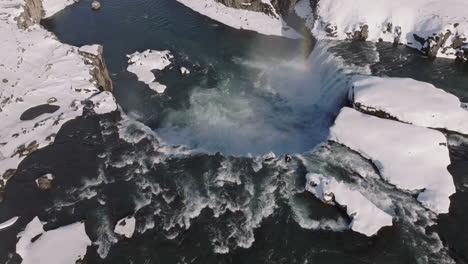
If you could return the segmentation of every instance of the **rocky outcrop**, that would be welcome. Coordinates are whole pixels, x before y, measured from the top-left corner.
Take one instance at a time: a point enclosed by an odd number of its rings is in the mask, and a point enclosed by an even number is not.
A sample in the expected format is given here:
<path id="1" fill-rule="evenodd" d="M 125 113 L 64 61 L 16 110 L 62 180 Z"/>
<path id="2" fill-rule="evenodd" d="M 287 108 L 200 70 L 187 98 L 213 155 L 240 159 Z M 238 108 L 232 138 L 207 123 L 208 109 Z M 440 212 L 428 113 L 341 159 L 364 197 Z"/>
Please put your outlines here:
<path id="1" fill-rule="evenodd" d="M 43 17 L 44 16 L 44 12 L 41 0 L 25 0 L 24 11 L 17 19 L 18 23 L 18 26 L 23 29 L 25 29 L 34 24 L 38 24 Z"/>
<path id="2" fill-rule="evenodd" d="M 103 55 L 103 47 L 100 45 L 93 45 L 96 46 L 96 52 L 90 52 L 79 48 L 79 52 L 83 57 L 85 64 L 94 66 L 90 72 L 94 79 L 93 81 L 96 85 L 99 90 L 113 92 L 113 84 L 108 71 Z"/>

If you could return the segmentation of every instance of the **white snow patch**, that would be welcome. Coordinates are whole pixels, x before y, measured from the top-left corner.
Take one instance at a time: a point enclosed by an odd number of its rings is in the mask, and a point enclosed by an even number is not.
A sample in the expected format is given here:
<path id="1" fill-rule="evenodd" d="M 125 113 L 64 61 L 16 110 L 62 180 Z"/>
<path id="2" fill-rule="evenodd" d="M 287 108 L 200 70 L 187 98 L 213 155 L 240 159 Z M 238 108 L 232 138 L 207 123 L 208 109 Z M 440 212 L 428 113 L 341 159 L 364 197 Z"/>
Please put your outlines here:
<path id="1" fill-rule="evenodd" d="M 448 30 L 452 31 L 452 36 L 447 42 L 444 47 L 449 49 L 444 54 L 441 48 L 437 56 L 455 58 L 454 50 L 450 48 L 455 36 L 468 37 L 468 17 L 466 11 L 468 8 L 468 1 L 464 0 L 415 0 L 411 1 L 401 0 L 355 0 L 351 1 L 337 0 L 319 0 L 317 13 L 318 19 L 312 30 L 313 35 L 320 39 L 327 39 L 331 38 L 344 39 L 348 38 L 348 34 L 360 29 L 364 25 L 368 25 L 369 33 L 368 41 L 377 41 L 381 39 L 389 42 L 393 42 L 395 37 L 401 32 L 400 42 L 418 49 L 422 48 L 421 44 L 414 39 L 413 34 L 417 35 L 424 38 L 430 37 L 434 34 L 443 34 Z M 333 37 L 329 29 L 335 30 Z"/>
<path id="2" fill-rule="evenodd" d="M 383 119 L 363 114 L 353 109 L 345 107 L 341 111 L 330 131 L 330 140 L 343 144 L 358 152 L 365 157 L 371 159 L 379 170 L 383 178 L 403 190 L 424 190 L 419 194 L 418 199 L 425 207 L 437 213 L 448 213 L 450 202 L 449 196 L 456 192 L 452 177 L 447 170 L 450 161 L 446 137 L 441 133 L 434 130 L 406 124 L 400 122 Z"/>
<path id="3" fill-rule="evenodd" d="M 74 1 L 72 0 L 42 0 L 42 3 L 45 14 L 44 13 L 44 18 L 47 18 L 52 16 L 66 7 L 74 3 Z"/>
<path id="4" fill-rule="evenodd" d="M 93 66 L 86 65 L 77 48 L 59 42 L 55 36 L 38 25 L 34 25 L 25 30 L 19 29 L 16 21 L 24 10 L 25 1 L 21 0 L 0 2 L 0 8 L 2 12 L 0 16 L 0 34 L 2 38 L 2 48 L 0 52 L 0 119 L 2 123 L 0 130 L 0 178 L 8 169 L 16 169 L 19 163 L 28 153 L 52 143 L 55 135 L 63 123 L 82 115 L 83 105 L 80 103 L 100 91 L 91 81 L 93 77 L 91 73 Z M 31 120 L 20 120 L 20 116 L 29 108 L 45 104 L 50 104 L 60 107 L 57 111 L 50 113 L 44 113 Z"/>
<path id="5" fill-rule="evenodd" d="M 107 91 L 103 91 L 91 97 L 90 99 L 94 104 L 94 111 L 98 114 L 103 114 L 112 112 L 117 110 L 118 108 L 117 102 L 111 93 Z"/>
<path id="6" fill-rule="evenodd" d="M 0 230 L 5 229 L 15 224 L 16 222 L 16 221 L 20 218 L 16 216 L 2 223 L 0 223 Z"/>
<path id="7" fill-rule="evenodd" d="M 366 198 L 357 190 L 351 190 L 346 184 L 337 181 L 333 178 L 313 173 L 309 173 L 306 177 L 307 181 L 306 190 L 312 193 L 321 200 L 327 203 L 331 203 L 335 202 L 342 206 L 346 207 L 347 214 L 351 217 L 352 221 L 350 224 L 350 228 L 354 231 L 361 233 L 367 236 L 371 236 L 375 234 L 383 227 L 392 225 L 392 216 L 381 210 Z"/>
<path id="8" fill-rule="evenodd" d="M 159 93 L 164 93 L 166 86 L 154 81 L 155 77 L 151 70 L 162 70 L 169 66 L 171 63 L 170 59 L 174 58 L 168 51 L 145 50 L 143 53 L 137 52 L 126 56 L 129 57 L 127 70 L 137 75 L 139 81 L 146 83 L 151 89 Z"/>
<path id="9" fill-rule="evenodd" d="M 101 46 L 99 45 L 86 45 L 79 48 L 80 53 L 81 52 L 85 52 L 93 55 L 96 56 L 100 55 L 100 51 L 99 50 Z"/>
<path id="10" fill-rule="evenodd" d="M 282 36 L 296 39 L 303 37 L 293 29 L 288 26 L 281 18 L 269 15 L 264 13 L 228 7 L 213 0 L 176 0 L 195 11 L 236 29 L 241 29 L 255 31 L 262 34 L 271 35 Z M 270 4 L 268 0 L 264 3 Z"/>
<path id="11" fill-rule="evenodd" d="M 122 219 L 118 221 L 115 227 L 114 231 L 117 235 L 118 234 L 122 235 L 128 238 L 130 238 L 134 235 L 136 221 L 134 216 L 130 216 Z"/>
<path id="12" fill-rule="evenodd" d="M 44 232 L 43 225 L 36 216 L 26 227 L 24 231 L 17 235 L 19 239 L 16 246 L 16 251 L 21 257 L 23 259 L 22 264 L 54 264 L 75 263 L 78 259 L 82 259 L 86 252 L 87 247 L 91 245 L 91 242 L 86 233 L 84 223 L 76 223 L 56 229 Z"/>
<path id="13" fill-rule="evenodd" d="M 462 108 L 460 100 L 455 96 L 435 87 L 431 84 L 406 78 L 385 78 L 366 76 L 356 76 L 352 78 L 352 96 L 354 99 L 354 104 L 367 111 L 382 111 L 404 122 L 425 127 L 445 129 L 463 134 L 468 134 L 468 111 Z"/>

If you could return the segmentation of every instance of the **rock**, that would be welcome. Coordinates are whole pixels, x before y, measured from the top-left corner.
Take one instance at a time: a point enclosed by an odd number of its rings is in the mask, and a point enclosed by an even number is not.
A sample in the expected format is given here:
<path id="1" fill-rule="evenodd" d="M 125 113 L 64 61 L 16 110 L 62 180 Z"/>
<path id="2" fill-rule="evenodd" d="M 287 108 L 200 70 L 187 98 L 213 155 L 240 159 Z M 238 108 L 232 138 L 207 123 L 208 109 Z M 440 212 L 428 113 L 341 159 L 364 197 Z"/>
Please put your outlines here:
<path id="1" fill-rule="evenodd" d="M 445 34 L 437 36 L 435 39 L 435 44 L 430 46 L 429 51 L 428 49 L 427 55 L 431 57 L 436 57 L 441 47 L 445 46 L 444 45 L 452 34 L 449 30 Z"/>
<path id="2" fill-rule="evenodd" d="M 39 189 L 44 190 L 49 190 L 52 186 L 53 181 L 55 178 L 52 174 L 48 173 L 36 179 L 36 183 Z"/>
<path id="3" fill-rule="evenodd" d="M 103 47 L 100 45 L 93 45 L 91 46 L 85 46 L 81 47 L 78 51 L 83 57 L 85 64 L 94 66 L 90 73 L 93 77 L 96 82 L 97 88 L 102 91 L 106 91 L 113 92 L 113 84 L 108 71 L 103 55 Z"/>
<path id="4" fill-rule="evenodd" d="M 7 170 L 6 170 L 2 177 L 3 179 L 7 181 L 12 178 L 15 173 L 16 173 L 16 169 L 9 169 Z"/>
<path id="5" fill-rule="evenodd" d="M 49 104 L 51 104 L 57 102 L 57 98 L 53 97 L 52 97 L 48 99 L 47 102 Z"/>
<path id="6" fill-rule="evenodd" d="M 357 30 L 352 33 L 351 32 L 348 34 L 348 38 L 352 39 L 350 40 L 362 41 L 366 41 L 368 37 L 369 33 L 369 29 L 368 25 L 365 25 L 361 26 L 360 30 Z"/>
<path id="7" fill-rule="evenodd" d="M 182 67 L 180 68 L 180 72 L 182 75 L 186 75 L 190 74 L 190 70 L 186 69 L 188 68 Z"/>
<path id="8" fill-rule="evenodd" d="M 3 79 L 2 82 L 4 83 L 8 83 L 8 80 L 7 79 Z"/>
<path id="9" fill-rule="evenodd" d="M 76 3 L 80 2 L 80 0 L 74 0 L 75 4 Z"/>
<path id="10" fill-rule="evenodd" d="M 94 10 L 99 10 L 101 7 L 101 3 L 97 1 L 93 1 L 91 5 L 91 8 Z"/>

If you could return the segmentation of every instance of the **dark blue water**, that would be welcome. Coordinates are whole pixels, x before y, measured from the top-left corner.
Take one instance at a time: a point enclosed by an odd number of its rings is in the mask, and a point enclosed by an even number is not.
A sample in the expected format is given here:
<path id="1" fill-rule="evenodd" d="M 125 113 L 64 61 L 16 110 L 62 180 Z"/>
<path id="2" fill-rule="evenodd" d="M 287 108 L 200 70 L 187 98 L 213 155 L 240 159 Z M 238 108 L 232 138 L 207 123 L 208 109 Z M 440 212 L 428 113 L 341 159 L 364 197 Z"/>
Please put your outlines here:
<path id="1" fill-rule="evenodd" d="M 275 108 L 271 121 L 258 125 L 259 136 L 270 134 L 276 124 L 273 120 L 299 120 L 311 123 L 330 108 L 320 108 L 316 98 L 339 105 L 338 93 L 320 93 L 320 88 L 332 88 L 342 81 L 341 71 L 322 67 L 328 57 L 315 53 L 317 64 L 305 70 L 294 62 L 301 50 L 299 42 L 230 29 L 192 11 L 172 0 L 118 0 L 103 3 L 103 8 L 97 13 L 89 9 L 90 2 L 85 0 L 64 10 L 44 23 L 61 41 L 78 46 L 97 43 L 104 45 L 105 58 L 114 81 L 116 98 L 126 113 L 142 122 L 122 120 L 117 113 L 97 116 L 86 110 L 84 116 L 63 126 L 53 145 L 37 151 L 24 160 L 6 189 L 4 202 L 0 203 L 0 216 L 7 218 L 21 216 L 17 225 L 0 233 L 0 262 L 20 263 L 14 253 L 17 233 L 36 215 L 51 229 L 78 221 L 85 221 L 87 234 L 93 242 L 86 255 L 86 263 L 418 263 L 466 263 L 468 254 L 464 227 L 467 219 L 465 202 L 467 198 L 468 146 L 455 135 L 451 136 L 450 152 L 452 163 L 449 169 L 453 176 L 458 191 L 452 198 L 450 213 L 433 220 L 434 215 L 422 207 L 412 195 L 399 190 L 379 179 L 362 179 L 360 172 L 375 173 L 375 169 L 368 161 L 344 147 L 329 143 L 313 152 L 308 152 L 321 138 L 303 139 L 308 129 L 298 128 L 295 148 L 288 149 L 277 143 L 277 153 L 304 152 L 301 158 L 286 163 L 282 155 L 268 160 L 261 157 L 233 157 L 220 154 L 183 154 L 179 149 L 162 144 L 158 136 L 174 122 L 181 122 L 181 127 L 194 127 L 183 119 L 198 120 L 191 113 L 206 113 L 204 106 L 213 105 L 217 111 L 225 110 L 228 116 L 233 113 L 235 118 L 218 120 L 237 120 L 249 125 L 248 119 L 237 118 L 245 109 L 264 114 Z M 440 87 L 464 95 L 465 66 L 441 61 L 429 61 L 408 49 L 370 44 L 344 42 L 332 50 L 350 64 L 367 67 L 375 74 L 413 77 L 435 83 Z M 393 227 L 384 228 L 371 238 L 345 229 L 350 220 L 340 208 L 323 204 L 304 190 L 306 172 L 317 172 L 341 178 L 351 186 L 377 199 L 389 199 L 396 214 Z M 168 85 L 167 93 L 158 96 L 126 70 L 126 54 L 146 49 L 170 50 L 175 57 L 173 68 L 156 74 L 159 81 Z M 116 221 L 130 214 L 135 214 L 137 226 L 135 235 L 130 239 L 118 238 L 112 231 Z M 43 193 L 36 188 L 34 180 L 45 173 L 53 173 L 57 179 L 52 190 Z M 235 144 L 216 144 L 211 148 L 242 153 L 261 149 L 267 143 L 233 151 Z M 278 92 L 275 97 L 254 83 L 261 75 L 268 79 L 259 84 L 275 83 Z M 431 69 L 441 74 L 423 75 L 416 69 L 429 65 L 443 65 Z M 333 120 L 333 113 L 329 113 L 319 121 L 326 121 L 315 132 L 324 131 Z M 179 65 L 190 68 L 193 74 L 183 79 L 178 72 Z M 204 138 L 175 136 L 176 140 Z M 311 114 L 292 118 L 297 112 Z M 375 51 L 380 53 L 380 62 L 375 60 Z M 392 60 L 392 54 L 405 60 Z M 239 134 L 229 138 L 232 143 Z M 314 103 L 303 103 L 309 99 Z"/>

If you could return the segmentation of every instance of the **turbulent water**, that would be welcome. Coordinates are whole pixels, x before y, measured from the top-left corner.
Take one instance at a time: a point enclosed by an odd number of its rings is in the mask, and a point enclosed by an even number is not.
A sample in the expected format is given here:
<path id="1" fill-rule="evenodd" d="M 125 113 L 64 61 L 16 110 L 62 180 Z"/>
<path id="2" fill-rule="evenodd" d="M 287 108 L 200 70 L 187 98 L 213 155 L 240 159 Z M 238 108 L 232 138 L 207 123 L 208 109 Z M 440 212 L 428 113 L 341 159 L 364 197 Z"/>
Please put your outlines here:
<path id="1" fill-rule="evenodd" d="M 49 229 L 86 219 L 86 230 L 94 245 L 87 250 L 86 263 L 446 263 L 467 261 L 466 234 L 460 234 L 454 226 L 463 226 L 468 219 L 463 202 L 466 197 L 468 162 L 468 140 L 458 135 L 449 135 L 452 164 L 450 168 L 457 186 L 457 192 L 452 199 L 451 213 L 438 218 L 419 204 L 413 194 L 402 191 L 383 181 L 370 162 L 345 147 L 326 141 L 328 130 L 346 97 L 348 75 L 356 73 L 408 77 L 430 82 L 463 98 L 467 96 L 467 66 L 443 59 L 432 61 L 407 48 L 383 44 L 339 42 L 318 43 L 309 58 L 304 58 L 300 42 L 230 29 L 192 11 L 172 0 L 117 0 L 104 3 L 100 12 L 90 12 L 88 0 L 71 6 L 43 23 L 62 41 L 76 46 L 98 43 L 104 46 L 106 60 L 115 85 L 115 96 L 126 115 L 111 114 L 97 117 L 90 109 L 84 117 L 67 123 L 57 136 L 55 144 L 35 152 L 22 162 L 15 177 L 9 182 L 0 211 L 2 217 L 21 216 L 18 225 L 1 233 L 0 262 L 19 260 L 13 253 L 17 233 L 37 214 Z M 306 172 L 324 173 L 343 180 L 387 213 L 395 216 L 393 226 L 384 228 L 372 238 L 347 230 L 351 219 L 340 209 L 322 203 L 304 190 Z M 172 68 L 156 73 L 158 81 L 168 86 L 165 94 L 157 95 L 126 70 L 128 54 L 146 49 L 169 50 L 174 56 Z M 126 240 L 113 232 L 116 221 L 133 213 L 137 220 L 135 236 Z M 57 176 L 54 188 L 49 192 L 38 192 L 33 179 L 50 172 Z M 182 65 L 192 70 L 189 76 L 181 77 L 178 70 Z M 292 161 L 287 162 L 283 154 L 294 154 Z"/>

